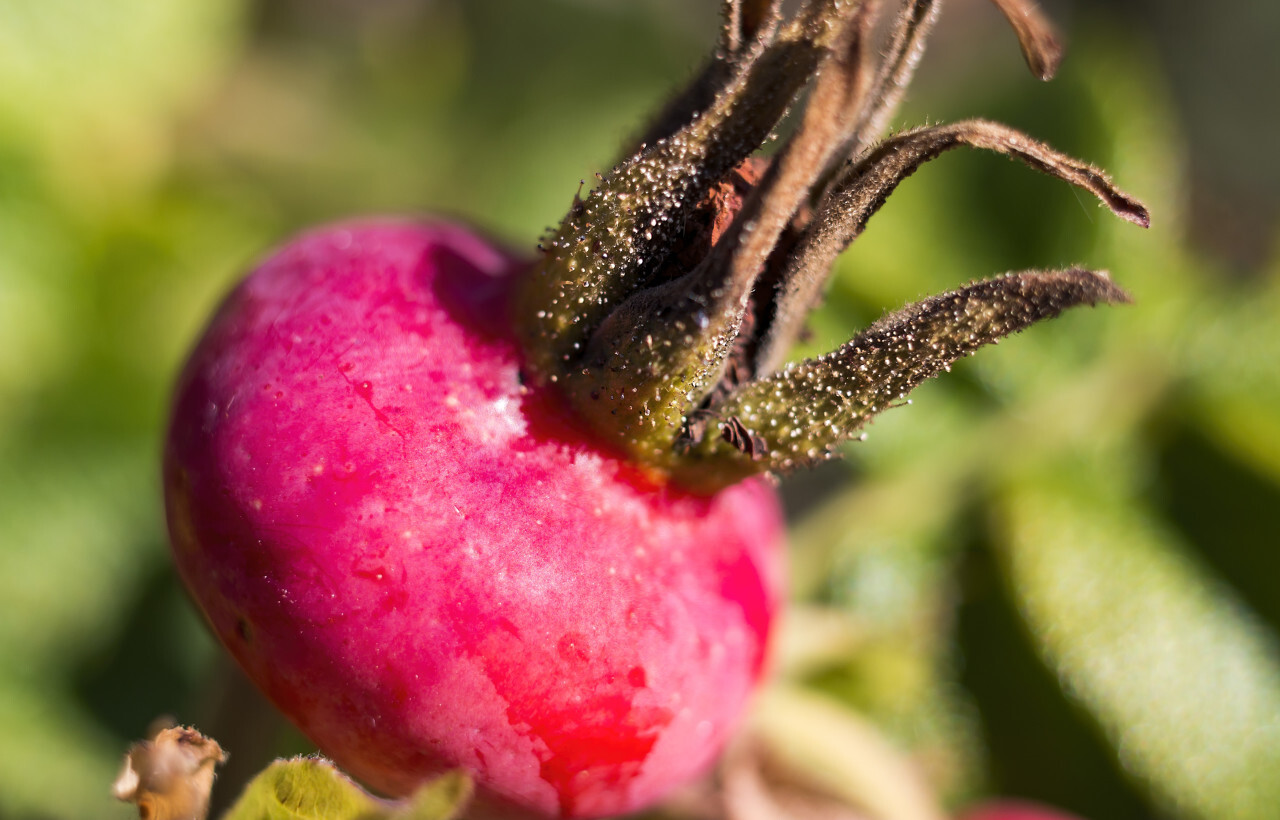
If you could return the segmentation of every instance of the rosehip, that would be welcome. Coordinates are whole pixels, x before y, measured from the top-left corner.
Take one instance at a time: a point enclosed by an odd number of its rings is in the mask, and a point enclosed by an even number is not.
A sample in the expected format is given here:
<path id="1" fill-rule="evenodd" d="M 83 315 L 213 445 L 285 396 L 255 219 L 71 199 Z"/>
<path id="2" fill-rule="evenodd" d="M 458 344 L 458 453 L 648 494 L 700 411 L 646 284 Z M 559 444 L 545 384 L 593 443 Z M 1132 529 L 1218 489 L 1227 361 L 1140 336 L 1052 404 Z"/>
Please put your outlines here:
<path id="1" fill-rule="evenodd" d="M 166 501 L 177 566 L 219 637 L 269 697 L 335 760 L 383 792 L 402 794 L 444 767 L 466 767 L 487 792 L 547 814 L 604 815 L 639 809 L 706 767 L 737 719 L 761 670 L 779 594 L 779 511 L 772 490 L 757 477 L 830 457 L 874 417 L 961 356 L 1075 305 L 1126 300 L 1105 274 L 1080 269 L 1007 275 L 925 300 L 888 316 L 828 355 L 789 365 L 785 361 L 836 255 L 852 242 L 900 182 L 937 154 L 963 144 L 1007 154 L 1089 191 L 1124 219 L 1146 225 L 1147 211 L 1100 172 L 1004 126 L 979 120 L 912 130 L 875 142 L 907 83 L 937 8 L 928 0 L 904 3 L 880 67 L 862 57 L 881 4 L 808 0 L 786 21 L 779 3 L 727 0 L 723 39 L 703 73 L 661 113 L 639 143 L 564 219 L 529 266 L 458 227 L 385 223 L 335 227 L 311 234 L 280 250 L 231 294 L 200 341 L 178 384 L 165 458 Z M 1048 26 L 1025 0 L 1000 0 L 1036 73 L 1050 75 L 1059 55 Z M 773 158 L 751 156 L 808 87 L 801 121 Z"/>
<path id="2" fill-rule="evenodd" d="M 519 353 L 511 339 L 484 330 L 502 308 L 516 262 L 462 229 L 439 225 L 375 224 L 329 228 L 294 241 L 261 266 L 223 305 L 180 380 L 164 471 L 177 565 L 222 641 L 266 694 L 339 764 L 381 791 L 401 795 L 444 767 L 464 766 L 501 796 L 549 813 L 604 816 L 640 808 L 707 764 L 729 732 L 762 668 L 769 625 L 779 598 L 779 513 L 771 490 L 755 480 L 705 498 L 662 484 L 596 446 L 548 393 L 521 387 Z"/>

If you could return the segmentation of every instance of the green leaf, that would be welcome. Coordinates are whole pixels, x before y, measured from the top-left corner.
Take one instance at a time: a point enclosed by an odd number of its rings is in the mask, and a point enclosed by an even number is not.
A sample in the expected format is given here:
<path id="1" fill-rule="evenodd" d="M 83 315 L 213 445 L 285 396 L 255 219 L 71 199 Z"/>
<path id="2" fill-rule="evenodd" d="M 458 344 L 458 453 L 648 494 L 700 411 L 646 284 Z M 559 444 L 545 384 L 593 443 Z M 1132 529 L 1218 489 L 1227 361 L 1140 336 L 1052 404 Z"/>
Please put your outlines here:
<path id="1" fill-rule="evenodd" d="M 470 777 L 463 771 L 452 771 L 440 776 L 429 784 L 419 789 L 406 803 L 387 816 L 396 820 L 450 820 L 460 815 L 472 796 L 474 787 Z"/>
<path id="2" fill-rule="evenodd" d="M 222 820 L 450 820 L 458 815 L 471 796 L 472 784 L 467 774 L 458 771 L 448 772 L 425 785 L 412 797 L 402 802 L 385 801 L 371 796 L 325 759 L 317 758 L 295 758 L 276 761 L 249 783 L 242 795 L 224 816 Z"/>
<path id="3" fill-rule="evenodd" d="M 107 795 L 107 788 L 119 767 L 122 746 L 104 732 L 59 683 L 44 679 L 32 683 L 10 680 L 8 675 L 0 675 L 0 783 L 0 818 L 93 817 L 102 820 L 127 820 L 131 813 L 122 805 L 114 805 Z M 0 654 L 6 664 L 20 664 L 24 659 L 19 655 Z"/>
<path id="4" fill-rule="evenodd" d="M 1280 269 L 1258 287 L 1247 290 L 1230 303 L 1215 302 L 1212 310 L 1201 313 L 1199 325 L 1187 344 L 1191 394 L 1197 410 L 1197 418 L 1217 441 L 1247 463 L 1280 483 L 1280 379 L 1276 378 L 1275 362 L 1280 360 L 1280 327 L 1276 320 L 1280 306 Z"/>
<path id="5" fill-rule="evenodd" d="M 1280 646 L 1237 596 L 1191 555 L 1177 536 L 1140 507 L 1113 460 L 1082 465 L 1065 459 L 1011 485 L 998 505 L 1003 569 L 1042 659 L 1058 674 L 1066 690 L 1091 713 L 1112 743 L 1125 770 L 1144 782 L 1172 817 L 1255 819 L 1273 818 L 1280 798 L 1280 719 Z"/>
<path id="6" fill-rule="evenodd" d="M 107 639 L 123 614 L 119 602 L 129 598 L 163 555 L 159 505 L 152 492 L 157 455 L 151 442 L 131 442 L 112 446 L 46 447 L 36 453 L 18 448 L 0 453 L 0 521 L 4 521 L 4 537 L 0 539 L 0 600 L 21 618 L 0 618 L 0 657 L 23 659 L 2 665 L 0 677 L 35 676 L 72 665 L 75 659 Z M 6 748 L 8 739 L 0 732 L 0 749 Z"/>
<path id="7" fill-rule="evenodd" d="M 105 4 L 60 0 L 32 3 L 25 0 L 0 0 L 0 124 L 47 164 L 44 170 L 78 203 L 96 202 L 113 209 L 122 191 L 109 183 L 126 186 L 151 176 L 170 153 L 172 117 L 183 109 L 230 53 L 243 3 L 207 0 L 173 3 L 127 0 Z"/>

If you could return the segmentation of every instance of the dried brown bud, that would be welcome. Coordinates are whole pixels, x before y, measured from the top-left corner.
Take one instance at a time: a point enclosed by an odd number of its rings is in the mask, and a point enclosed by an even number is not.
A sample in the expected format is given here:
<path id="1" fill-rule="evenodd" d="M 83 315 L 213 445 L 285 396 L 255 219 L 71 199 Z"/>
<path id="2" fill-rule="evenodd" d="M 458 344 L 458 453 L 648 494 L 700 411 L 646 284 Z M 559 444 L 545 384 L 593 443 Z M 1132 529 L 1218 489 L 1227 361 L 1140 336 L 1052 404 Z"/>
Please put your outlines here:
<path id="1" fill-rule="evenodd" d="M 122 770 L 111 788 L 116 799 L 136 804 L 141 820 L 203 820 L 207 816 L 215 768 L 229 757 L 216 741 L 191 728 L 174 727 L 161 730 L 149 740 L 136 743 L 126 752 Z"/>

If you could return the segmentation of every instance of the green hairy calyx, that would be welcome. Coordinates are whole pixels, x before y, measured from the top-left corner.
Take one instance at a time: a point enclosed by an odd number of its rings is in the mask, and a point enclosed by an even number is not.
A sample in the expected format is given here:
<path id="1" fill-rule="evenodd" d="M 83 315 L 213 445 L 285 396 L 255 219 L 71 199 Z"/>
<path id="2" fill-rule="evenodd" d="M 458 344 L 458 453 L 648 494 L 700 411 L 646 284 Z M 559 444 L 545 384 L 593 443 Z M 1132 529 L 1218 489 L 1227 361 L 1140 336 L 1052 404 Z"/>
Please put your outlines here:
<path id="1" fill-rule="evenodd" d="M 1105 174 L 1006 126 L 979 120 L 920 128 L 880 139 L 910 80 L 939 7 L 935 0 L 810 0 L 786 20 L 777 0 L 725 0 L 721 40 L 701 74 L 661 112 L 635 149 L 583 199 L 576 199 L 560 227 L 541 244 L 542 256 L 518 293 L 517 327 L 532 379 L 557 385 L 574 409 L 604 440 L 691 489 L 711 492 L 752 474 L 789 469 L 827 457 L 878 413 L 901 400 L 918 384 L 978 348 L 1077 305 L 1127 301 L 1105 273 L 1076 269 L 1011 274 L 937 296 L 887 316 L 831 354 L 789 365 L 784 360 L 822 294 L 835 257 L 853 242 L 899 183 L 927 161 L 954 147 L 968 146 L 1005 154 L 1090 192 L 1116 215 L 1146 227 L 1146 208 L 1114 186 Z M 1061 55 L 1054 33 L 1029 0 L 996 0 L 1017 34 L 1028 64 L 1041 79 L 1051 78 Z M 801 96 L 806 100 L 793 133 L 768 159 L 755 153 Z M 886 44 L 872 42 L 879 16 L 896 5 Z"/>

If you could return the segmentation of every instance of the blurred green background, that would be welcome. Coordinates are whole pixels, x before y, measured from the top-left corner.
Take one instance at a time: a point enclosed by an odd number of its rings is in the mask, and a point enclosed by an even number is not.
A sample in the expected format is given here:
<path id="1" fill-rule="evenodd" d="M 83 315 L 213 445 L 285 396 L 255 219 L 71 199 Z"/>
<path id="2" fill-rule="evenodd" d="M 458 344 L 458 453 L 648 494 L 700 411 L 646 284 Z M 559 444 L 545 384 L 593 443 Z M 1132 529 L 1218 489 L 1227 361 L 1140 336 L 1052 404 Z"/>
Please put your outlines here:
<path id="1" fill-rule="evenodd" d="M 996 271 L 1077 263 L 1108 268 L 1137 298 L 1133 307 L 1077 312 L 967 360 L 874 424 L 846 461 L 790 478 L 797 604 L 780 649 L 780 673 L 868 718 L 919 765 L 948 806 L 996 793 L 1041 799 L 1095 820 L 1280 818 L 1280 266 L 1274 246 L 1280 163 L 1263 153 L 1277 122 L 1276 73 L 1261 73 L 1280 22 L 1274 3 L 1049 3 L 1072 43 L 1061 77 L 1043 86 L 1022 68 L 1015 41 L 990 3 L 951 2 L 898 125 L 982 115 L 1008 122 L 1105 168 L 1154 212 L 1148 233 L 1111 218 L 1080 194 L 1002 159 L 970 153 L 945 156 L 905 184 L 842 263 L 828 303 L 815 319 L 812 349 L 831 348 L 888 308 Z M 436 212 L 472 220 L 517 247 L 529 248 L 669 90 L 690 75 L 715 34 L 712 0 L 0 0 L 0 818 L 129 818 L 106 792 L 124 748 L 163 712 L 206 729 L 234 753 L 220 790 L 228 792 L 274 754 L 307 748 L 249 693 L 208 637 L 168 567 L 157 468 L 169 384 L 207 313 L 254 258 L 301 226 L 358 213 Z"/>

